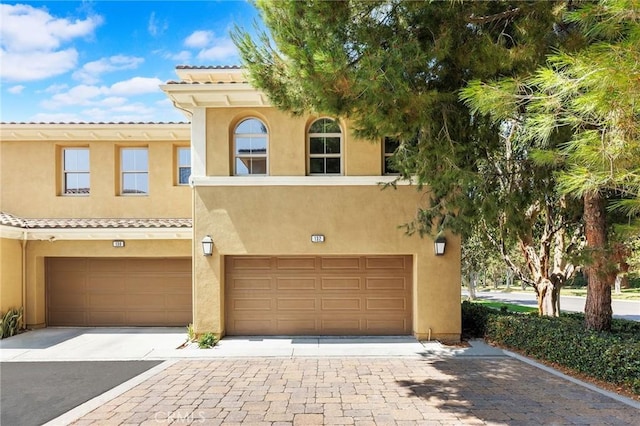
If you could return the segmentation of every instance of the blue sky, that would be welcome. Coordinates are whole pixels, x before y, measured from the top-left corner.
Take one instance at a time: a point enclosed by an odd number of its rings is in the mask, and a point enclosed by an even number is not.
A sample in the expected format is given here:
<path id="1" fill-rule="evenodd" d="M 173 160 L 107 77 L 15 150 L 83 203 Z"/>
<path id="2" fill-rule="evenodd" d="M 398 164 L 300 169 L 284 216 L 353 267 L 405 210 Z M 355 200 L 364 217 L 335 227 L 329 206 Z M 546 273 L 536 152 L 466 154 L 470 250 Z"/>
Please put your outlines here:
<path id="1" fill-rule="evenodd" d="M 176 65 L 240 65 L 239 55 L 228 34 L 235 24 L 253 32 L 253 22 L 259 19 L 257 10 L 245 0 L 198 1 L 0 1 L 0 122 L 152 122 L 185 121 L 185 116 L 174 108 L 158 86 L 170 80 L 177 80 Z"/>

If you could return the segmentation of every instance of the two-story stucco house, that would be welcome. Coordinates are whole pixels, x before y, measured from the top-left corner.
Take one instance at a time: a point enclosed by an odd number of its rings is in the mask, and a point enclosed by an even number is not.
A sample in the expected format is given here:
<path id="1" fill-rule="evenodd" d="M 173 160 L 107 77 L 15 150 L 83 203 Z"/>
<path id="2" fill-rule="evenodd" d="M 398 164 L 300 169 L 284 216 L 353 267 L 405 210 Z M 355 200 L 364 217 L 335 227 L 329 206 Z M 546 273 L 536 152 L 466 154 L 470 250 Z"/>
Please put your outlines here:
<path id="1" fill-rule="evenodd" d="M 179 80 L 160 87 L 189 120 L 190 124 L 161 123 L 3 124 L 1 131 L 1 281 L 2 299 L 0 310 L 24 304 L 28 326 L 78 325 L 95 326 L 142 325 L 185 325 L 192 322 L 197 333 L 213 332 L 225 335 L 413 335 L 421 339 L 459 340 L 460 334 L 460 241 L 448 235 L 445 255 L 436 255 L 432 239 L 406 235 L 399 226 L 411 220 L 424 195 L 408 184 L 382 190 L 381 183 L 396 179 L 385 158 L 394 150 L 393 141 L 364 141 L 354 137 L 347 122 L 321 115 L 294 117 L 271 106 L 267 97 L 247 83 L 242 69 L 235 67 L 177 67 Z"/>

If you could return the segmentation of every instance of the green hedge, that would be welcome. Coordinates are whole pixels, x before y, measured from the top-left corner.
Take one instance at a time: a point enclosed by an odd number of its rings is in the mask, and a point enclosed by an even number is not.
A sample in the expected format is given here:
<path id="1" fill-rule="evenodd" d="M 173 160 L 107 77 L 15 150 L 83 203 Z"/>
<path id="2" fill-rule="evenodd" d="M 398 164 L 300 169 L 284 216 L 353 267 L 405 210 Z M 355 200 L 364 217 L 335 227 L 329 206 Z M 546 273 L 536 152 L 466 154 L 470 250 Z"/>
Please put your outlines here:
<path id="1" fill-rule="evenodd" d="M 463 335 L 467 337 L 482 337 L 501 346 L 517 350 L 535 358 L 553 362 L 589 376 L 614 384 L 628 386 L 635 394 L 640 394 L 640 323 L 626 320 L 613 319 L 612 332 L 595 332 L 584 329 L 584 316 L 580 314 L 563 315 L 559 318 L 541 317 L 536 314 L 526 314 L 508 313 L 465 301 L 462 305 L 462 319 Z"/>

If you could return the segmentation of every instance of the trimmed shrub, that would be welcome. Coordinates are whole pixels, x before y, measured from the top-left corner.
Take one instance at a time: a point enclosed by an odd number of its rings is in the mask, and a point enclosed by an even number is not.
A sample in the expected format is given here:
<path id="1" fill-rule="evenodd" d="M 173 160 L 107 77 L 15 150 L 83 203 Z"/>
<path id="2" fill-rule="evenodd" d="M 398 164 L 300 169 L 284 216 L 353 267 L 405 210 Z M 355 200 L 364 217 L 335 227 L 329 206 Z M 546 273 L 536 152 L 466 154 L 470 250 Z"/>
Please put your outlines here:
<path id="1" fill-rule="evenodd" d="M 614 319 L 611 332 L 595 332 L 584 329 L 584 314 L 568 314 L 557 318 L 501 312 L 474 303 L 463 302 L 462 310 L 463 334 L 467 331 L 469 337 L 482 337 L 501 346 L 520 351 L 529 356 L 552 362 L 603 381 L 618 385 L 624 385 L 640 395 L 640 323 L 618 319 Z"/>

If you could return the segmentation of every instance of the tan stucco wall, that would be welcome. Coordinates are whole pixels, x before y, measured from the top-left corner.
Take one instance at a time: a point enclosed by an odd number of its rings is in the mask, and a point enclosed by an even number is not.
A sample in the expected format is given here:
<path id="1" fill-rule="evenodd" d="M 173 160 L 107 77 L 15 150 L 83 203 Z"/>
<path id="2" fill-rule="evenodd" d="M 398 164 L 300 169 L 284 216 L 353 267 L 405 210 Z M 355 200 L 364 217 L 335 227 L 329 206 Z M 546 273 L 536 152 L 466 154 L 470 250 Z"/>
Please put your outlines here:
<path id="1" fill-rule="evenodd" d="M 22 251 L 21 240 L 13 239 L 0 238 L 0 312 L 4 314 L 8 310 L 14 308 L 18 308 L 22 306 Z"/>
<path id="2" fill-rule="evenodd" d="M 111 240 L 89 241 L 29 241 L 26 249 L 27 268 L 26 272 L 27 292 L 26 320 L 27 326 L 45 326 L 46 312 L 46 306 L 45 257 L 119 257 L 123 258 L 130 257 L 191 257 L 191 240 L 181 239 L 183 240 L 127 240 L 124 248 L 113 248 Z"/>
<path id="3" fill-rule="evenodd" d="M 307 128 L 319 117 L 293 117 L 289 114 L 276 109 L 263 107 L 255 109 L 245 108 L 208 109 L 206 122 L 207 130 L 207 176 L 233 176 L 233 135 L 236 125 L 244 119 L 251 117 L 259 118 L 268 127 L 268 148 L 269 176 L 305 176 L 307 167 L 306 160 Z M 348 123 L 341 122 L 343 133 L 343 150 L 344 174 L 353 176 L 370 175 L 380 175 L 382 166 L 382 147 L 380 143 L 374 143 L 356 138 L 347 129 Z"/>
<path id="4" fill-rule="evenodd" d="M 433 252 L 433 243 L 429 238 L 422 239 L 416 235 L 409 237 L 398 226 L 412 219 L 421 196 L 414 187 L 405 186 L 381 191 L 380 186 L 318 186 L 200 187 L 195 189 L 194 258 L 194 325 L 197 332 L 224 333 L 224 285 L 223 256 L 242 254 L 409 254 L 414 256 L 414 334 L 421 339 L 430 335 L 435 339 L 457 340 L 460 336 L 460 240 L 449 235 L 445 257 L 436 257 Z M 215 241 L 214 257 L 201 256 L 200 239 L 209 233 Z M 314 233 L 324 234 L 327 242 L 320 244 L 311 243 L 310 238 Z"/>
<path id="5" fill-rule="evenodd" d="M 19 217 L 32 218 L 48 217 L 52 218 L 157 217 L 191 217 L 191 192 L 189 187 L 175 185 L 175 147 L 189 145 L 189 141 L 104 141 L 71 142 L 59 141 L 25 141 L 1 141 L 0 180 L 2 187 L 0 194 L 0 205 L 3 211 Z M 147 146 L 149 151 L 149 196 L 119 196 L 119 179 L 120 165 L 118 161 L 119 147 Z M 66 196 L 60 195 L 62 173 L 61 168 L 61 147 L 88 146 L 90 150 L 90 176 L 91 194 L 87 196 Z"/>

